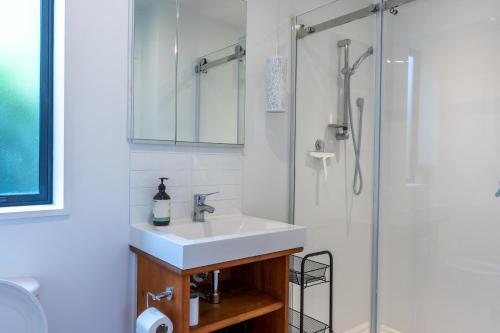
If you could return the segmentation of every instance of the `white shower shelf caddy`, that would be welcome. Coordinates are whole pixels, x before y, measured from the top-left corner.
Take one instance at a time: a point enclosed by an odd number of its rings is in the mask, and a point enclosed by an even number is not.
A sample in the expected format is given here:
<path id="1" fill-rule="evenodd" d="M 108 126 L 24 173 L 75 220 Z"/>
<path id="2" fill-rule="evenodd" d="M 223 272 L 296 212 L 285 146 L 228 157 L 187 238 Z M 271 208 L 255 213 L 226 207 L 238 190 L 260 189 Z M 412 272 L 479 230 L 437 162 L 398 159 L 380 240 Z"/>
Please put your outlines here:
<path id="1" fill-rule="evenodd" d="M 325 181 L 327 180 L 328 176 L 327 165 L 327 161 L 330 159 L 334 159 L 336 155 L 333 153 L 317 151 L 310 151 L 309 154 L 311 157 L 317 159 L 322 160 L 322 165 L 324 173 L 324 177 Z"/>

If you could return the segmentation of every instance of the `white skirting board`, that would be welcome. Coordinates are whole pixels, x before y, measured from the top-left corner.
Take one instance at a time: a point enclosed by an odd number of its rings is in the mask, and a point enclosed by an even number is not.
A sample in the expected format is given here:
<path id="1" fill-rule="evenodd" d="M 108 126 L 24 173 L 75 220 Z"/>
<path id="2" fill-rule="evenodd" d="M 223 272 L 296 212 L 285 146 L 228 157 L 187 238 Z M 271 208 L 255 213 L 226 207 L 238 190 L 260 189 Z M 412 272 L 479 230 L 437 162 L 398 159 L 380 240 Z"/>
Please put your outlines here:
<path id="1" fill-rule="evenodd" d="M 367 322 L 362 324 L 361 324 L 343 332 L 344 333 L 369 333 L 369 323 Z M 380 333 L 404 333 L 404 332 L 394 329 L 384 325 L 381 325 Z"/>

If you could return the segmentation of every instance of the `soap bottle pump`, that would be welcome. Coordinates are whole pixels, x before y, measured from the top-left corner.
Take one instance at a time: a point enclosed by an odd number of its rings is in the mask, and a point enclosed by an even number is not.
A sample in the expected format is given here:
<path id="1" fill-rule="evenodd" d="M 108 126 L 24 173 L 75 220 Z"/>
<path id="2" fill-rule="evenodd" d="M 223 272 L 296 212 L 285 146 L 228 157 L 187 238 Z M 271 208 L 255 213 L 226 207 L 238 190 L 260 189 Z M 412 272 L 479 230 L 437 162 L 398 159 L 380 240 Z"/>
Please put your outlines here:
<path id="1" fill-rule="evenodd" d="M 158 187 L 159 192 L 154 196 L 153 201 L 153 222 L 155 226 L 165 226 L 169 225 L 171 218 L 171 203 L 170 196 L 166 192 L 166 187 L 163 182 L 169 178 L 160 178 L 161 182 Z"/>

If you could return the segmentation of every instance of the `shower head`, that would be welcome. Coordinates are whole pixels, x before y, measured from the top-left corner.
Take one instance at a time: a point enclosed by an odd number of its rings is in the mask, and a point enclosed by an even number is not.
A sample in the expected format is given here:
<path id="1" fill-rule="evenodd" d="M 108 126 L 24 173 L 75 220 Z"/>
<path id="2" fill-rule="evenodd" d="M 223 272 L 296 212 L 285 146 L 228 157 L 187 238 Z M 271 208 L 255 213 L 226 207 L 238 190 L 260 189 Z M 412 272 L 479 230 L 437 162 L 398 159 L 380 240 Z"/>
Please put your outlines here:
<path id="1" fill-rule="evenodd" d="M 373 47 L 369 47 L 356 61 L 353 65 L 351 69 L 351 74 L 355 74 L 354 73 L 359 67 L 365 59 L 372 55 L 373 55 L 374 51 Z"/>

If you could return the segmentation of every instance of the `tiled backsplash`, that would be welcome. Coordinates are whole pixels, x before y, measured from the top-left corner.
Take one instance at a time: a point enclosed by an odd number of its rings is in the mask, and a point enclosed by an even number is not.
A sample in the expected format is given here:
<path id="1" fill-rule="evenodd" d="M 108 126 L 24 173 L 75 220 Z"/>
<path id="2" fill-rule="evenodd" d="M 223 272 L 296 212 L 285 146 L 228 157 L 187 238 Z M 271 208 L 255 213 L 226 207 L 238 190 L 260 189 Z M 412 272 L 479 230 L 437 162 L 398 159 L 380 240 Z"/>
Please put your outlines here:
<path id="1" fill-rule="evenodd" d="M 152 147 L 147 150 L 135 150 L 131 151 L 130 198 L 130 207 L 131 223 L 146 223 L 151 221 L 152 199 L 156 193 L 160 177 L 168 177 L 166 184 L 168 193 L 172 199 L 172 219 L 191 218 L 193 206 L 193 195 L 196 193 L 221 192 L 209 197 L 206 202 L 216 208 L 214 215 L 241 213 L 242 152 L 238 149 L 200 148 L 171 148 L 167 151 Z"/>

